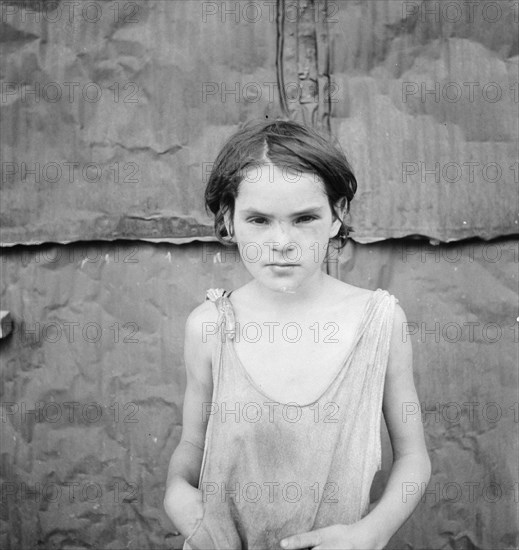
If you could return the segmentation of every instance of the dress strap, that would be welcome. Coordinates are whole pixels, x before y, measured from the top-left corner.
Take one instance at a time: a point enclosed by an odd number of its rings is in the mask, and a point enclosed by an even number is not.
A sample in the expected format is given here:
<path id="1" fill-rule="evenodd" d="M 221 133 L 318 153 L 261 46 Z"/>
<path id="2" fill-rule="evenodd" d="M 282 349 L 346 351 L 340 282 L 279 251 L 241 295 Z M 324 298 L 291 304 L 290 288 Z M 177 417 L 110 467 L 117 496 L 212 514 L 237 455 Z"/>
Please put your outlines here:
<path id="1" fill-rule="evenodd" d="M 236 328 L 234 311 L 231 303 L 228 297 L 231 295 L 232 291 L 229 292 L 222 288 L 208 289 L 206 295 L 206 301 L 209 300 L 216 304 L 219 314 L 217 322 L 221 328 L 223 324 L 223 333 L 222 337 L 228 338 L 231 340 L 235 340 Z"/>

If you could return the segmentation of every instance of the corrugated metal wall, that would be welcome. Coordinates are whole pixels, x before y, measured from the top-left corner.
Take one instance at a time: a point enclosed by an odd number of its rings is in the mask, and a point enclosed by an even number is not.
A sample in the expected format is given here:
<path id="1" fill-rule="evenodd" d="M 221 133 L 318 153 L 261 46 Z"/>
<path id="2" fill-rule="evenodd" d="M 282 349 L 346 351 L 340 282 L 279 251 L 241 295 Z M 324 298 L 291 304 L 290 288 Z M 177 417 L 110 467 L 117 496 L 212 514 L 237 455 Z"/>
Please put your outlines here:
<path id="1" fill-rule="evenodd" d="M 2 548 L 165 548 L 180 545 L 161 509 L 167 464 L 180 436 L 182 403 L 185 380 L 182 352 L 184 322 L 191 309 L 203 300 L 206 288 L 218 286 L 232 290 L 249 279 L 236 256 L 214 243 L 180 245 L 118 242 L 25 247 L 19 246 L 2 251 L 2 306 L 13 311 L 15 333 L 1 345 L 2 373 Z M 411 240 L 391 240 L 370 245 L 348 244 L 338 264 L 342 280 L 372 289 L 385 288 L 397 296 L 408 317 L 409 327 L 401 336 L 413 342 L 415 374 L 433 470 L 429 493 L 389 548 L 513 548 L 516 543 L 517 483 L 517 350 L 516 297 L 518 240 L 504 239 L 484 245 L 477 242 L 434 246 Z M 379 491 L 390 468 L 391 448 L 384 438 L 384 468 L 374 490 Z M 411 403 L 405 415 L 419 415 L 420 405 Z"/>
<path id="2" fill-rule="evenodd" d="M 274 117 L 284 112 L 333 130 L 351 159 L 362 184 L 351 211 L 358 243 L 419 234 L 446 241 L 479 236 L 486 239 L 519 232 L 517 138 L 518 66 L 517 11 L 509 1 L 484 2 L 468 11 L 464 2 L 442 2 L 270 1 L 213 2 L 153 0 L 149 2 L 92 2 L 75 6 L 66 2 L 2 3 L 3 48 L 2 105 L 2 244 L 75 241 L 83 239 L 156 238 L 176 242 L 213 234 L 200 200 L 210 167 L 222 142 L 243 120 Z"/>
<path id="3" fill-rule="evenodd" d="M 407 314 L 415 358 L 415 375 L 434 473 L 425 499 L 388 548 L 517 548 L 518 476 L 517 285 L 519 246 L 517 238 L 517 97 L 518 67 L 517 10 L 511 2 L 315 2 L 270 2 L 168 2 L 154 0 L 145 2 L 2 2 L 1 211 L 0 309 L 11 311 L 15 332 L 0 341 L 1 447 L 0 547 L 5 548 L 180 548 L 182 542 L 161 510 L 167 464 L 180 435 L 184 377 L 182 350 L 184 320 L 210 287 L 235 288 L 249 279 L 236 257 L 211 240 L 212 229 L 201 200 L 207 172 L 222 141 L 244 120 L 289 114 L 335 133 L 351 158 L 359 180 L 359 192 L 351 207 L 355 236 L 339 258 L 338 277 L 365 288 L 385 288 L 397 296 Z M 392 462 L 388 435 L 384 436 L 384 467 L 373 488 L 374 496 L 381 491 Z M 453 243 L 434 246 L 409 234 Z M 420 414 L 420 408 L 411 404 L 406 414 Z M 285 94 L 279 94 L 279 77 L 283 77 Z M 316 62 L 304 72 L 308 59 Z"/>

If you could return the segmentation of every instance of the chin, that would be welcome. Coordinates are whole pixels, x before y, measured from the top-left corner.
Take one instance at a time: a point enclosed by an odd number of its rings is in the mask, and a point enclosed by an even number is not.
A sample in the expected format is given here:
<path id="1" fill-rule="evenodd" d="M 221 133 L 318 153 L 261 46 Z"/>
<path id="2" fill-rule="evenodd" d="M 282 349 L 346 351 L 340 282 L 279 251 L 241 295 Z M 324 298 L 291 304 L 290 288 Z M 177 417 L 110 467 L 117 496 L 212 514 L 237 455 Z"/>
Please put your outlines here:
<path id="1" fill-rule="evenodd" d="M 300 283 L 295 281 L 279 281 L 274 284 L 267 285 L 269 289 L 273 290 L 277 292 L 291 294 L 296 293 L 300 286 Z"/>
<path id="2" fill-rule="evenodd" d="M 282 287 L 279 291 L 286 294 L 295 294 L 297 293 L 297 289 L 290 287 Z"/>

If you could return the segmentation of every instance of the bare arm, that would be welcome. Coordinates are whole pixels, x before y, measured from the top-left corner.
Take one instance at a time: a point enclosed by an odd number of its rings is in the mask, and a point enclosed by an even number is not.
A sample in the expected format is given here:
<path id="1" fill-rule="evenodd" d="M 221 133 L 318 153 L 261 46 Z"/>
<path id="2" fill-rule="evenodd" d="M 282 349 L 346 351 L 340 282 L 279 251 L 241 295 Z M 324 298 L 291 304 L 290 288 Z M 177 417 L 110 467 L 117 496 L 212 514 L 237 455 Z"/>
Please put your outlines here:
<path id="1" fill-rule="evenodd" d="M 420 414 L 409 418 L 403 414 L 409 410 L 415 410 L 418 399 L 414 383 L 412 365 L 412 349 L 409 341 L 404 342 L 402 336 L 407 317 L 397 304 L 391 339 L 391 345 L 384 389 L 383 410 L 392 443 L 394 459 L 389 479 L 383 494 L 366 516 L 352 524 L 338 524 L 295 535 L 281 541 L 281 546 L 288 550 L 308 548 L 315 550 L 333 549 L 350 550 L 382 550 L 394 534 L 405 522 L 419 503 L 422 493 L 430 479 L 431 465 L 425 444 L 424 433 Z"/>
<path id="2" fill-rule="evenodd" d="M 202 462 L 207 421 L 207 415 L 203 415 L 203 404 L 211 401 L 212 393 L 211 350 L 213 341 L 210 336 L 206 336 L 207 329 L 215 326 L 216 318 L 214 304 L 207 301 L 196 308 L 187 319 L 185 330 L 184 353 L 187 379 L 183 410 L 183 427 L 180 441 L 171 458 L 168 470 L 164 506 L 166 513 L 184 535 L 194 524 L 200 511 L 198 502 L 190 508 L 185 498 L 190 496 L 197 500 L 200 495 L 196 494 Z"/>
<path id="3" fill-rule="evenodd" d="M 389 361 L 385 381 L 383 410 L 393 449 L 394 460 L 389 479 L 383 494 L 372 510 L 360 521 L 378 534 L 378 548 L 383 548 L 389 540 L 410 516 L 418 504 L 431 475 L 431 463 L 426 449 L 421 414 L 406 415 L 406 410 L 416 410 L 416 406 L 419 402 L 413 378 L 411 342 L 403 339 L 406 316 L 398 304 L 396 307 Z"/>

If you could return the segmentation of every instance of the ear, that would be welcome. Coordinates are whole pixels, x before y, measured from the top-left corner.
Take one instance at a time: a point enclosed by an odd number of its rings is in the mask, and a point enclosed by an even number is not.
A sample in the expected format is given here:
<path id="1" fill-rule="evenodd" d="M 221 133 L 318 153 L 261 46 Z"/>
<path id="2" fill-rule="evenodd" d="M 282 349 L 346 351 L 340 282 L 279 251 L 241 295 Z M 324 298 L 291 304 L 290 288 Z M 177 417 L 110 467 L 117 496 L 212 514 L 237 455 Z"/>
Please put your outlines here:
<path id="1" fill-rule="evenodd" d="M 233 234 L 231 228 L 232 228 L 232 224 L 230 215 L 229 211 L 224 214 L 224 222 L 228 235 L 227 240 L 232 241 L 233 239 Z"/>
<path id="2" fill-rule="evenodd" d="M 346 198 L 343 198 L 338 201 L 334 203 L 334 209 L 338 214 L 340 219 L 335 219 L 333 222 L 331 232 L 331 237 L 336 236 L 341 226 L 342 221 L 346 212 L 346 208 L 347 204 Z"/>
<path id="3" fill-rule="evenodd" d="M 340 213 L 340 217 L 343 218 L 345 213 L 346 213 L 347 201 L 345 197 L 344 197 L 340 199 L 335 203 L 335 207 Z"/>

